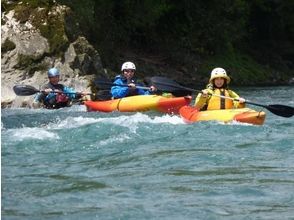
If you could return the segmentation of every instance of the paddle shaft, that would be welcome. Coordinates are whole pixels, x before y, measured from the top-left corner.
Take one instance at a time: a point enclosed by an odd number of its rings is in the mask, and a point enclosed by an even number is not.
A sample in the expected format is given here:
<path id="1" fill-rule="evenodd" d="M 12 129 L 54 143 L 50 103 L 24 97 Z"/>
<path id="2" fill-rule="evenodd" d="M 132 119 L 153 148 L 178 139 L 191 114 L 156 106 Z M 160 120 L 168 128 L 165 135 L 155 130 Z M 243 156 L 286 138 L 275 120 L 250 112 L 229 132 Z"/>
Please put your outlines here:
<path id="1" fill-rule="evenodd" d="M 252 102 L 245 99 L 245 103 L 252 105 L 259 106 L 265 108 L 274 114 L 275 114 L 282 117 L 292 117 L 294 114 L 294 108 L 290 106 L 276 104 L 270 105 L 265 105 L 257 103 Z M 153 77 L 153 83 L 154 83 L 156 87 L 163 89 L 161 90 L 171 91 L 175 89 L 181 89 L 186 90 L 192 92 L 202 92 L 202 91 L 182 86 L 170 79 L 163 77 Z M 221 98 L 228 99 L 235 101 L 241 101 L 238 99 L 220 95 L 214 94 L 209 93 L 209 95 L 216 96 Z"/>
<path id="2" fill-rule="evenodd" d="M 105 85 L 114 86 L 127 87 L 131 88 L 132 87 L 127 84 L 119 84 L 110 82 L 102 81 L 96 81 L 97 84 Z M 136 88 L 145 90 L 149 90 L 151 89 L 150 87 L 138 86 L 136 85 L 135 89 Z"/>
<path id="3" fill-rule="evenodd" d="M 26 85 L 15 85 L 13 88 L 13 89 L 16 94 L 16 95 L 23 96 L 28 96 L 33 95 L 37 93 L 45 93 L 45 90 L 39 90 L 32 86 Z M 48 93 L 52 93 L 67 94 L 83 94 L 80 92 L 69 92 L 55 91 L 51 91 Z M 83 95 L 92 95 L 92 93 L 87 93 Z"/>
<path id="4" fill-rule="evenodd" d="M 172 85 L 167 83 L 166 84 L 162 83 L 164 85 L 173 87 L 186 90 L 192 92 L 199 92 L 203 93 L 202 92 L 201 90 L 197 90 L 190 88 L 179 85 L 175 86 Z M 227 99 L 235 101 L 239 101 L 239 99 L 233 98 L 226 96 L 220 95 L 209 93 L 207 94 L 210 95 L 218 97 Z M 252 104 L 251 102 L 244 101 L 247 102 L 245 103 Z"/>

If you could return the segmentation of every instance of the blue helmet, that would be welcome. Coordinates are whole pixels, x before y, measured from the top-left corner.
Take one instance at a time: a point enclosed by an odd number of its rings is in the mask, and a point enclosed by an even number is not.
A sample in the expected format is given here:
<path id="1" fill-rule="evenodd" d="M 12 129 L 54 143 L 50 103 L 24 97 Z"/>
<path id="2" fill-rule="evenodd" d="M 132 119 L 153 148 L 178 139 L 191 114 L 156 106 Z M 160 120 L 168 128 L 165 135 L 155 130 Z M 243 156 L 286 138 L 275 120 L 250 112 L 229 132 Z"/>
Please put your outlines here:
<path id="1" fill-rule="evenodd" d="M 53 77 L 60 76 L 60 73 L 58 69 L 56 68 L 50 68 L 48 71 L 48 77 Z"/>

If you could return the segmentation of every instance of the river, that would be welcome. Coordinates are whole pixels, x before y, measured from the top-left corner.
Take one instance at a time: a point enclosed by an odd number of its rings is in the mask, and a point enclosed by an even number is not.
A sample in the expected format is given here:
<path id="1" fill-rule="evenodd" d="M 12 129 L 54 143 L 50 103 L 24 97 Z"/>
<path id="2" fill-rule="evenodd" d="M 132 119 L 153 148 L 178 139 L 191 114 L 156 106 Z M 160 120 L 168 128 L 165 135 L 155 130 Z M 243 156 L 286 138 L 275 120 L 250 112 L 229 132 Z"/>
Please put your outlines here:
<path id="1" fill-rule="evenodd" d="M 2 219 L 66 219 L 70 220 L 79 219 L 212 219 L 293 219 L 294 213 L 294 118 L 284 118 L 273 114 L 265 109 L 267 115 L 264 126 L 258 126 L 235 123 L 227 124 L 216 122 L 203 122 L 186 125 L 178 115 L 163 115 L 155 112 L 137 113 L 108 113 L 86 112 L 85 106 L 77 106 L 57 110 L 13 108 L 1 110 L 1 123 Z M 294 106 L 294 87 L 268 87 L 260 88 L 252 87 L 235 90 L 244 97 L 261 104 L 282 104 Z M 260 111 L 260 107 L 250 106 Z"/>

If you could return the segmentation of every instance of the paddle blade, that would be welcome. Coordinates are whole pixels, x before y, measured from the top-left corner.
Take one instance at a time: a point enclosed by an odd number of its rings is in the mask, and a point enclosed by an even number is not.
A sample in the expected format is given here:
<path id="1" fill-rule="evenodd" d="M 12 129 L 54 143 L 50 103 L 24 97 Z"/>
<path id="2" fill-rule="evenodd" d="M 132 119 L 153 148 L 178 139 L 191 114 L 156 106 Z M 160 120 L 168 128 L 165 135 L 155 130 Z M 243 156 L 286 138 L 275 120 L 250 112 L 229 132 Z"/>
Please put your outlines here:
<path id="1" fill-rule="evenodd" d="M 150 78 L 150 84 L 156 87 L 158 91 L 159 90 L 165 92 L 169 92 L 176 96 L 184 96 L 191 95 L 191 91 L 192 93 L 194 90 L 187 88 L 168 78 L 159 76 L 155 76 Z"/>
<path id="2" fill-rule="evenodd" d="M 28 85 L 15 85 L 13 88 L 14 91 L 16 95 L 21 96 L 29 96 L 35 94 L 39 92 L 40 91 L 35 88 L 35 87 Z"/>
<path id="3" fill-rule="evenodd" d="M 109 90 L 99 90 L 95 95 L 95 97 L 92 97 L 92 100 L 96 100 L 100 101 L 111 100 L 112 98 L 112 96 Z"/>
<path id="4" fill-rule="evenodd" d="M 294 108 L 290 106 L 281 105 L 277 104 L 273 104 L 275 105 L 270 105 L 266 106 L 267 109 L 274 114 L 279 115 L 277 116 L 288 117 L 286 118 L 291 117 L 294 115 Z"/>
<path id="5" fill-rule="evenodd" d="M 110 79 L 104 78 L 97 78 L 94 82 L 98 89 L 101 90 L 110 90 L 113 85 L 112 81 Z"/>

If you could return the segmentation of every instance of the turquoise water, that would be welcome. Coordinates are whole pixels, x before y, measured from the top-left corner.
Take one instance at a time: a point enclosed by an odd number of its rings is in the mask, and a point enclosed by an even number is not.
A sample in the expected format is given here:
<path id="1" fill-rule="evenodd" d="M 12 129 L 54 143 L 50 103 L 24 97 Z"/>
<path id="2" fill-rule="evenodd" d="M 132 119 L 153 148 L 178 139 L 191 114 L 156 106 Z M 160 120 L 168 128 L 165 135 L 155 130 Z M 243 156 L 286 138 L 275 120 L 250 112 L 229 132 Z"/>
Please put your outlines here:
<path id="1" fill-rule="evenodd" d="M 86 112 L 84 106 L 74 106 L 70 108 L 56 110 L 10 109 L 2 109 L 1 137 L 2 141 L 2 219 L 293 219 L 294 213 L 294 118 L 283 118 L 266 111 L 267 117 L 264 126 L 256 126 L 236 123 L 226 124 L 215 122 L 204 122 L 187 125 L 183 123 L 179 116 L 163 115 L 155 112 L 139 113 L 108 113 Z M 247 88 L 237 90 L 246 98 L 262 104 L 284 104 L 294 106 L 294 87 L 276 87 L 272 88 Z M 262 108 L 251 106 L 259 110 Z"/>

